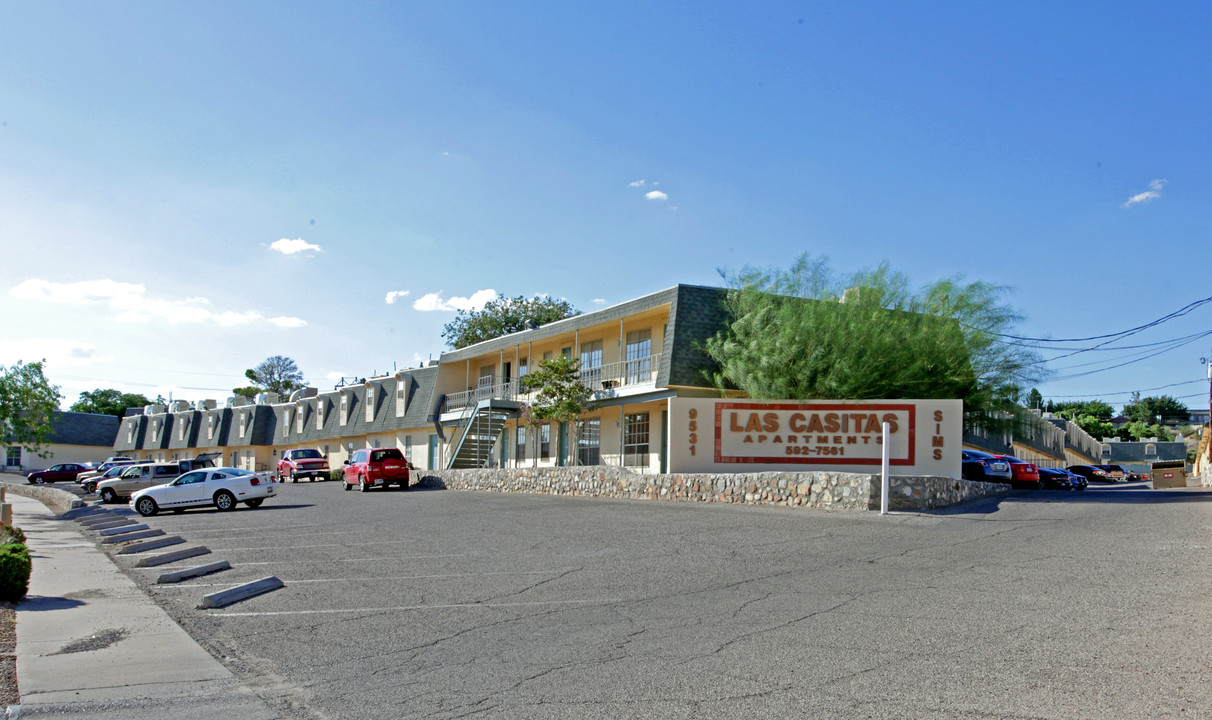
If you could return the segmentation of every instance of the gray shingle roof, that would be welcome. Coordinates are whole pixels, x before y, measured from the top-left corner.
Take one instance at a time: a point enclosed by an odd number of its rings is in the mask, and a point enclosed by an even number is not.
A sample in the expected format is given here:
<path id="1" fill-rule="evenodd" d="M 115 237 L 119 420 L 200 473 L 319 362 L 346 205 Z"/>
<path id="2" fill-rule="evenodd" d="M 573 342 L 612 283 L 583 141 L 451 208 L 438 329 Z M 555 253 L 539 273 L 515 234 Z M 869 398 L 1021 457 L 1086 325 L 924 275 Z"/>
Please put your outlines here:
<path id="1" fill-rule="evenodd" d="M 112 447 L 118 433 L 120 420 L 116 415 L 74 412 L 56 411 L 53 417 L 49 443 L 60 444 Z"/>
<path id="2" fill-rule="evenodd" d="M 1133 463 L 1147 463 L 1160 460 L 1186 460 L 1186 444 L 1181 441 L 1160 441 L 1158 442 L 1114 442 L 1106 443 L 1104 447 L 1108 447 L 1112 450 L 1109 456 L 1105 455 L 1098 462 L 1106 464 Z M 1147 446 L 1154 446 L 1156 454 L 1146 454 Z"/>

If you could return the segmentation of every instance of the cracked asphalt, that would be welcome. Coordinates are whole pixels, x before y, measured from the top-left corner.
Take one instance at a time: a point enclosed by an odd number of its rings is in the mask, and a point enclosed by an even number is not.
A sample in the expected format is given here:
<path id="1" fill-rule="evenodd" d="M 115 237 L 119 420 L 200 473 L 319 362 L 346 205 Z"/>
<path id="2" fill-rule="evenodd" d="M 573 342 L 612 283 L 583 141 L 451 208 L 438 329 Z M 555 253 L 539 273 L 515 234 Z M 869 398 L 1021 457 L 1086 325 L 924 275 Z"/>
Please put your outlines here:
<path id="1" fill-rule="evenodd" d="M 346 493 L 332 482 L 290 485 L 260 509 L 224 513 L 208 510 L 151 518 L 149 524 L 213 549 L 205 561 L 230 560 L 233 570 L 173 586 L 152 586 L 161 570 L 127 570 L 183 627 L 286 718 L 806 718 L 1212 718 L 1212 567 L 1212 490 L 1150 490 L 1145 485 L 1093 486 L 1086 493 L 1022 492 L 941 512 L 897 515 L 426 490 Z M 196 610 L 202 594 L 270 575 L 286 581 L 283 589 L 219 610 Z"/>

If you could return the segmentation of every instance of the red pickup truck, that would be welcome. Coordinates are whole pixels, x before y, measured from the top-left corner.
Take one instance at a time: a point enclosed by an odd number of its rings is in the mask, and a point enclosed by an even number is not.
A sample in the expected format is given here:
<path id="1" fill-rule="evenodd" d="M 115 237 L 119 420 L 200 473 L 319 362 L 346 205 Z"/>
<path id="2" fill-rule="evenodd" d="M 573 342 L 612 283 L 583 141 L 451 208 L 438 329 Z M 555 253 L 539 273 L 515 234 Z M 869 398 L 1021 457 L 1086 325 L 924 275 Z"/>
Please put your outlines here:
<path id="1" fill-rule="evenodd" d="M 285 450 L 281 459 L 277 464 L 277 476 L 279 482 L 285 482 L 288 478 L 292 482 L 297 482 L 301 478 L 325 480 L 329 479 L 329 467 L 327 458 L 317 450 L 308 449 Z"/>

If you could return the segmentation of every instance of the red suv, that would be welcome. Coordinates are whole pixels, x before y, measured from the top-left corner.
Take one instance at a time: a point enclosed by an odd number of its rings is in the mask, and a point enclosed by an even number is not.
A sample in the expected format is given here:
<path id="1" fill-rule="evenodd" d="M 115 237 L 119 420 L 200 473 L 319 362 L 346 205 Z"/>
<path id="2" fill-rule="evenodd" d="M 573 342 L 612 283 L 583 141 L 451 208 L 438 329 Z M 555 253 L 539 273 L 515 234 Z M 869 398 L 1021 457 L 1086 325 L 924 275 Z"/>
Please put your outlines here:
<path id="1" fill-rule="evenodd" d="M 1001 455 L 1000 458 L 1006 461 L 1010 464 L 1012 475 L 1012 484 L 1034 488 L 1040 487 L 1040 479 L 1037 465 L 1022 460 L 1013 456 L 1007 455 Z"/>
<path id="2" fill-rule="evenodd" d="M 299 478 L 307 478 L 313 481 L 317 479 L 326 480 L 329 476 L 329 467 L 327 459 L 317 449 L 296 449 L 284 451 L 282 458 L 277 464 L 277 474 L 279 482 L 284 482 L 289 478 L 291 482 L 298 482 Z"/>
<path id="3" fill-rule="evenodd" d="M 372 487 L 381 486 L 385 488 L 393 483 L 406 490 L 409 482 L 409 466 L 399 449 L 392 448 L 368 448 L 355 451 L 349 460 L 344 461 L 343 482 L 344 490 L 351 490 L 355 483 L 362 492 Z"/>

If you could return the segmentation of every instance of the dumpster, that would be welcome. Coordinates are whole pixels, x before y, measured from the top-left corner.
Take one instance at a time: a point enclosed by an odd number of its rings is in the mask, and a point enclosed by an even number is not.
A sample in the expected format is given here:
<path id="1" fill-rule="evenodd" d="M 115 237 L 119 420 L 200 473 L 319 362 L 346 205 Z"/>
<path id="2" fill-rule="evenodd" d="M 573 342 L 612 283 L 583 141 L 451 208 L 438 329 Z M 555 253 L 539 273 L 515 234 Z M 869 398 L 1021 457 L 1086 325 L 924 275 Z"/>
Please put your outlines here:
<path id="1" fill-rule="evenodd" d="M 1183 488 L 1187 487 L 1186 476 L 1186 461 L 1176 460 L 1174 461 L 1157 461 L 1152 463 L 1151 471 L 1152 488 Z"/>

